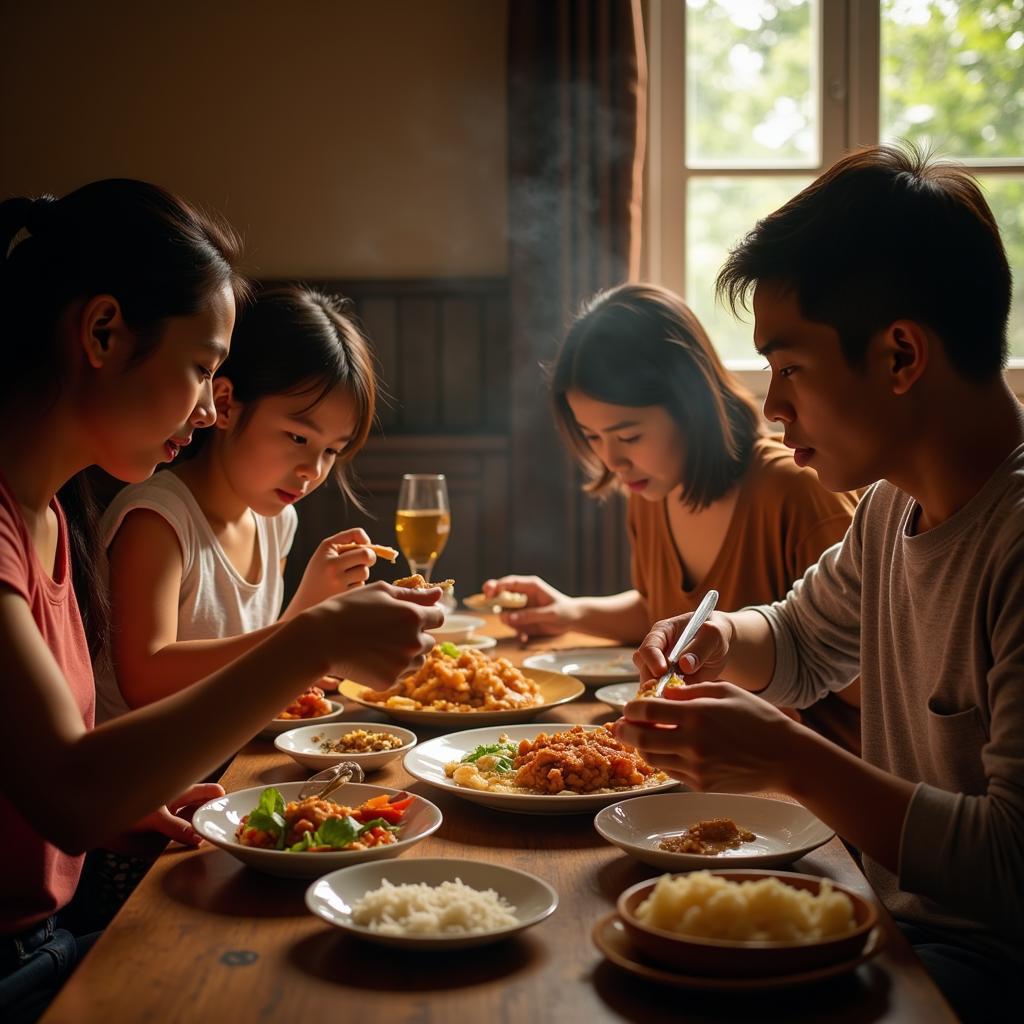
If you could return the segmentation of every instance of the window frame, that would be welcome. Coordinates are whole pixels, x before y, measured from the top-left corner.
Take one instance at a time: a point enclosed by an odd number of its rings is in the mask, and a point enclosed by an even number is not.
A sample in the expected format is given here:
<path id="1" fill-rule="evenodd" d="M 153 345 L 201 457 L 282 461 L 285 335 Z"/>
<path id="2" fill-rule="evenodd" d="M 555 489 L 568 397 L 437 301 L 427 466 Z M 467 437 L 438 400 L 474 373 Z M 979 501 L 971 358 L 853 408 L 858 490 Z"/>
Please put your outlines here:
<path id="1" fill-rule="evenodd" d="M 815 178 L 849 149 L 878 142 L 880 125 L 881 0 L 818 0 L 819 41 L 818 100 L 821 133 L 819 166 L 756 167 L 704 161 L 696 168 L 686 163 L 686 0 L 646 0 L 646 38 L 648 57 L 648 138 L 643 222 L 642 275 L 685 296 L 686 268 L 686 200 L 688 181 L 703 176 L 754 177 L 803 174 Z M 759 399 L 763 399 L 769 379 L 751 350 L 751 359 L 727 359 L 727 365 Z M 964 160 L 979 174 L 1022 173 L 1024 158 L 992 161 Z M 1024 399 L 1024 357 L 1011 358 L 1005 375 L 1014 392 Z"/>

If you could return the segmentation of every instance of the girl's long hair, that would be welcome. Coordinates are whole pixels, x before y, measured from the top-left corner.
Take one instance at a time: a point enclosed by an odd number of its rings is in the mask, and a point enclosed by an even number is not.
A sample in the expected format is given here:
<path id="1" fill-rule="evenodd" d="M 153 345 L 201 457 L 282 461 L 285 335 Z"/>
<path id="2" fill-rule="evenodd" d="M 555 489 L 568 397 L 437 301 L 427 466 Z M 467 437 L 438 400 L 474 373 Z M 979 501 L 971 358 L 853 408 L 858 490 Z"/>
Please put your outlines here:
<path id="1" fill-rule="evenodd" d="M 66 379 L 65 355 L 57 327 L 60 317 L 72 302 L 107 293 L 118 300 L 126 323 L 138 333 L 133 366 L 147 359 L 159 344 L 167 319 L 197 314 L 217 291 L 229 286 L 238 300 L 247 294 L 247 284 L 236 270 L 242 245 L 231 227 L 159 186 L 126 178 L 96 181 L 64 196 L 16 197 L 0 203 L 0 305 L 3 309 L 2 337 L 6 371 L 0 384 L 0 401 L 28 397 L 37 402 L 41 416 L 55 402 Z M 80 473 L 61 489 L 58 496 L 68 521 L 75 588 L 93 655 L 104 646 L 108 625 L 108 602 L 98 565 L 97 509 L 87 477 Z"/>

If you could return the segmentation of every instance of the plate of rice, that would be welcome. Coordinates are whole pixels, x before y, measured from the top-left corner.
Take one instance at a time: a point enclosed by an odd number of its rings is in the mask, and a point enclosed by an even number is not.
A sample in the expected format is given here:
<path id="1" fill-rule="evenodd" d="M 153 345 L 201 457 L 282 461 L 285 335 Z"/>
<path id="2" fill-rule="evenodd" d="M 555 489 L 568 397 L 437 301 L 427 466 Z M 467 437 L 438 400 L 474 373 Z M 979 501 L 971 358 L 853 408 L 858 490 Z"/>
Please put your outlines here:
<path id="1" fill-rule="evenodd" d="M 533 814 L 588 813 L 628 797 L 677 788 L 677 781 L 646 764 L 633 749 L 624 746 L 603 726 L 548 723 L 475 729 L 441 736 L 418 745 L 405 756 L 404 767 L 414 778 L 469 801 L 501 810 Z"/>
<path id="2" fill-rule="evenodd" d="M 559 903 L 557 893 L 548 883 L 533 874 L 496 864 L 449 858 L 420 858 L 408 861 L 372 862 L 337 870 L 315 881 L 306 892 L 306 908 L 327 922 L 367 942 L 393 947 L 446 951 L 498 942 L 538 923 L 553 913 Z"/>
<path id="3" fill-rule="evenodd" d="M 381 711 L 396 722 L 442 729 L 452 717 L 464 716 L 478 726 L 527 721 L 546 709 L 575 700 L 586 691 L 583 683 L 565 674 L 532 669 L 520 670 L 504 658 L 490 658 L 479 650 L 445 643 L 436 646 L 428 655 L 420 669 L 401 678 L 388 690 L 376 691 L 350 680 L 343 681 L 338 689 L 341 695 L 368 708 Z"/>

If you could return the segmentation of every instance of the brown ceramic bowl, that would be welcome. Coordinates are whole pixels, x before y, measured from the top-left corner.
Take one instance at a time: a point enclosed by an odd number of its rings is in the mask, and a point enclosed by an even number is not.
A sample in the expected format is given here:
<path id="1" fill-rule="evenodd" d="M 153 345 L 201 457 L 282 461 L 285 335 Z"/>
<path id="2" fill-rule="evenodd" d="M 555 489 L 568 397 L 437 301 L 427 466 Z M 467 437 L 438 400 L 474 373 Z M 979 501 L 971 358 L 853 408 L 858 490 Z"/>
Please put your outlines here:
<path id="1" fill-rule="evenodd" d="M 712 976 L 759 977 L 808 971 L 855 957 L 860 954 L 877 922 L 876 905 L 848 888 L 833 882 L 833 887 L 848 896 L 852 902 L 855 925 L 850 932 L 818 941 L 800 942 L 742 942 L 690 936 L 649 926 L 636 917 L 636 908 L 653 890 L 657 879 L 651 879 L 628 888 L 618 897 L 617 910 L 632 943 L 639 951 L 658 963 L 693 976 Z M 786 885 L 818 894 L 822 879 L 814 876 L 767 870 L 714 870 L 712 874 L 734 882 L 754 881 L 773 876 Z"/>

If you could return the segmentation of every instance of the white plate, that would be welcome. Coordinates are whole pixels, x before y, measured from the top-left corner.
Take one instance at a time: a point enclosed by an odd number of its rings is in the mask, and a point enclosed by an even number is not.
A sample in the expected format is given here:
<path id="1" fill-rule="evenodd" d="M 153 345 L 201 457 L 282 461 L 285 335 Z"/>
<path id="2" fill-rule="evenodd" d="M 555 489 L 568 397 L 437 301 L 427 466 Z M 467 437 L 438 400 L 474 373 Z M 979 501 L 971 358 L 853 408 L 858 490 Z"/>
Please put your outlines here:
<path id="1" fill-rule="evenodd" d="M 639 687 L 639 682 L 631 682 L 604 686 L 595 691 L 594 697 L 615 709 L 622 710 L 631 701 L 636 698 Z"/>
<path id="2" fill-rule="evenodd" d="M 310 911 L 332 924 L 367 941 L 387 946 L 445 951 L 496 942 L 538 923 L 550 915 L 557 907 L 559 896 L 549 884 L 536 876 L 519 870 L 485 862 L 444 858 L 416 858 L 399 862 L 365 864 L 333 872 L 310 886 L 306 894 L 306 904 Z M 514 907 L 517 924 L 499 929 L 472 934 L 441 936 L 388 936 L 352 922 L 350 907 L 367 892 L 380 887 L 383 878 L 395 885 L 421 883 L 435 886 L 457 878 L 472 888 L 479 890 L 492 889 Z"/>
<path id="3" fill-rule="evenodd" d="M 573 676 L 590 685 L 597 685 L 620 681 L 639 680 L 639 673 L 632 661 L 633 647 L 607 647 L 603 648 L 581 648 L 560 650 L 541 653 L 525 658 L 522 663 L 524 667 L 560 672 Z"/>
<path id="4" fill-rule="evenodd" d="M 571 728 L 571 724 L 554 722 L 476 729 L 444 735 L 420 744 L 405 756 L 403 764 L 411 776 L 427 784 L 470 801 L 501 810 L 533 814 L 565 814 L 590 812 L 632 796 L 661 792 L 675 787 L 679 784 L 673 780 L 632 789 L 588 794 L 567 793 L 544 795 L 515 794 L 476 790 L 458 785 L 445 775 L 444 767 L 448 762 L 457 761 L 480 745 L 498 742 L 500 736 L 507 735 L 511 742 L 532 739 L 542 732 L 551 733 Z M 599 727 L 591 725 L 583 725 L 589 731 Z"/>
<path id="5" fill-rule="evenodd" d="M 329 700 L 333 710 L 328 714 L 313 718 L 301 719 L 273 719 L 257 734 L 261 738 L 271 739 L 285 732 L 295 729 L 300 726 L 325 724 L 338 721 L 344 713 L 344 704 L 335 700 Z"/>
<path id="6" fill-rule="evenodd" d="M 470 648 L 480 650 L 487 650 L 497 646 L 497 639 L 491 636 L 479 634 L 475 634 L 466 640 L 458 642 L 457 646 L 461 648 Z"/>
<path id="7" fill-rule="evenodd" d="M 417 796 L 404 815 L 398 842 L 365 850 L 312 853 L 269 850 L 242 845 L 235 838 L 235 832 L 242 818 L 254 809 L 267 785 L 230 793 L 202 805 L 193 815 L 193 827 L 207 840 L 225 850 L 243 863 L 263 872 L 284 877 L 315 878 L 337 869 L 362 862 L 396 857 L 437 830 L 442 823 L 442 813 L 432 802 Z M 394 795 L 400 791 L 372 785 L 348 783 L 330 798 L 356 806 L 380 794 Z M 297 799 L 304 782 L 275 784 L 286 802 Z"/>
<path id="8" fill-rule="evenodd" d="M 829 841 L 835 835 L 832 830 L 799 804 L 748 795 L 682 792 L 641 797 L 620 802 L 606 808 L 596 815 L 594 825 L 602 837 L 643 862 L 665 870 L 684 871 L 706 868 L 772 867 L 789 863 Z M 668 852 L 657 848 L 662 839 L 678 835 L 697 822 L 726 816 L 755 834 L 755 840 L 714 856 Z"/>
<path id="9" fill-rule="evenodd" d="M 447 614 L 442 626 L 426 631 L 434 637 L 437 643 L 450 642 L 458 644 L 463 643 L 471 638 L 475 629 L 485 625 L 485 620 L 471 616 L 459 614 Z"/>
<path id="10" fill-rule="evenodd" d="M 364 722 L 343 722 L 324 725 L 315 724 L 293 729 L 278 736 L 275 741 L 275 747 L 285 753 L 302 766 L 318 772 L 342 761 L 352 761 L 367 771 L 379 769 L 397 757 L 406 753 L 417 743 L 417 736 L 411 731 L 397 726 L 376 724 Z M 372 733 L 388 733 L 402 740 L 402 746 L 390 750 L 360 753 L 354 752 L 341 752 L 325 753 L 320 750 L 320 743 L 324 741 L 336 741 L 351 731 L 360 729 Z"/>

